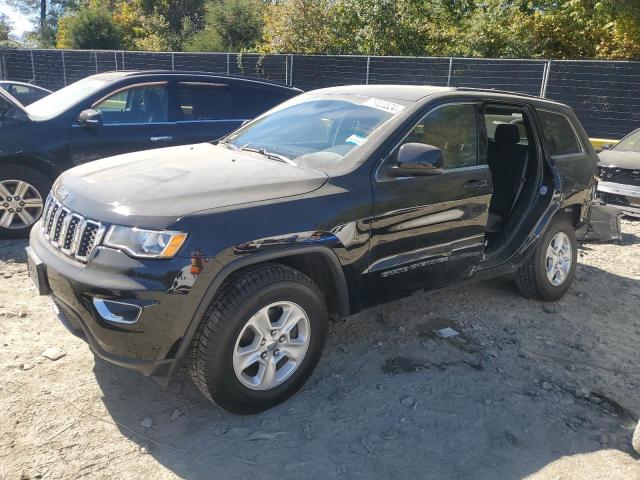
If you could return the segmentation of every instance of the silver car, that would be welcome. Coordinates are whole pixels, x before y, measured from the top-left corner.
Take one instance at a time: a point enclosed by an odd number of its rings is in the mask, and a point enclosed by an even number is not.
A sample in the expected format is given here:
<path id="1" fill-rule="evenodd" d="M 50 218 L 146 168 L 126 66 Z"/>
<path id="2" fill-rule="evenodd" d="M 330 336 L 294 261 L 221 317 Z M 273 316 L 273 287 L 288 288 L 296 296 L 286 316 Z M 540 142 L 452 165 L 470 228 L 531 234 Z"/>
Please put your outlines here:
<path id="1" fill-rule="evenodd" d="M 624 213 L 631 216 L 640 217 L 640 128 L 628 135 L 612 148 L 604 150 L 600 153 L 598 166 L 600 179 L 598 183 L 598 195 L 606 204 L 617 207 Z"/>

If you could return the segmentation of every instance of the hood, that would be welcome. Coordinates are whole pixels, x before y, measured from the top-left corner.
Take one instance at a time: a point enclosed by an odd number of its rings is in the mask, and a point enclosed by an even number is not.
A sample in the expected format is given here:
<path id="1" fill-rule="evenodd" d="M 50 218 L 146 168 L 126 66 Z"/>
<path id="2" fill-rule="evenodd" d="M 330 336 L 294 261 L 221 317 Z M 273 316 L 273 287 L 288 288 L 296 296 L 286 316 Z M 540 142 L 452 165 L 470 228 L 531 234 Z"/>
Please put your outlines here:
<path id="1" fill-rule="evenodd" d="M 320 188 L 328 179 L 324 173 L 273 160 L 256 153 L 235 151 L 223 146 L 205 143 L 137 152 L 96 161 L 71 169 L 60 176 L 54 187 L 54 191 L 63 204 L 72 210 L 99 221 L 151 228 L 164 228 L 180 217 L 194 212 L 303 194 Z"/>
<path id="2" fill-rule="evenodd" d="M 599 159 L 598 166 L 607 167 L 617 167 L 625 169 L 640 169 L 640 153 L 614 150 L 606 150 L 599 153 Z"/>

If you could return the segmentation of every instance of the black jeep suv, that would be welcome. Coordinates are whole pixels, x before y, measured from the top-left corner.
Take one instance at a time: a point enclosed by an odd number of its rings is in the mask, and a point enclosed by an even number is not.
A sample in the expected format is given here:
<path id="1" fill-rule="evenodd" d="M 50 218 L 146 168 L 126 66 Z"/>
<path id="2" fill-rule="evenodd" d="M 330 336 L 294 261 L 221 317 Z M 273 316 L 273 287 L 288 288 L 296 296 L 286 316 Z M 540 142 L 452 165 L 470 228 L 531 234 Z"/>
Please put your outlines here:
<path id="1" fill-rule="evenodd" d="M 56 177 L 68 168 L 105 157 L 147 149 L 215 140 L 228 134 L 243 123 L 301 92 L 297 89 L 261 80 L 214 75 L 196 72 L 162 71 L 118 71 L 98 74 L 85 78 L 24 107 L 7 95 L 0 95 L 0 201 L 0 238 L 24 237 L 43 211 L 45 197 Z"/>
<path id="2" fill-rule="evenodd" d="M 415 86 L 345 86 L 309 92 L 285 102 L 219 141 L 136 153 L 93 162 L 67 171 L 55 182 L 42 219 L 32 230 L 28 255 L 30 272 L 41 294 L 50 295 L 60 318 L 72 331 L 81 332 L 97 355 L 111 362 L 166 379 L 185 365 L 202 394 L 233 412 L 261 411 L 289 397 L 307 380 L 320 356 L 330 319 L 344 319 L 366 307 L 424 289 L 472 277 L 512 273 L 523 295 L 550 302 L 564 296 L 574 277 L 577 255 L 575 228 L 586 220 L 594 190 L 597 158 L 583 129 L 567 106 L 537 98 L 491 91 Z"/>

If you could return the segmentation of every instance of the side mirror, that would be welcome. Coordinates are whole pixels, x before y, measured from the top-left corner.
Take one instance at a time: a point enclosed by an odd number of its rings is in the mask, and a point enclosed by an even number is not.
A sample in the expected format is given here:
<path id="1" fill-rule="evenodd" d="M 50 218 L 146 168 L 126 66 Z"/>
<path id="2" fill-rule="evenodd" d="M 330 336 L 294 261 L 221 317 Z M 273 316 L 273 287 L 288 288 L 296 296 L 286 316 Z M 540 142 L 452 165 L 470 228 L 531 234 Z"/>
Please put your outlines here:
<path id="1" fill-rule="evenodd" d="M 92 127 L 102 126 L 102 116 L 100 112 L 96 110 L 92 109 L 87 109 L 82 111 L 79 115 L 78 119 L 78 123 L 83 126 Z"/>
<path id="2" fill-rule="evenodd" d="M 601 149 L 604 150 L 610 150 L 613 146 L 614 145 L 608 143 L 606 144 L 601 145 Z"/>
<path id="3" fill-rule="evenodd" d="M 0 110 L 0 124 L 3 122 L 11 122 L 17 124 L 22 124 L 29 123 L 30 119 L 27 114 L 23 111 L 17 108 L 12 108 L 5 111 Z"/>
<path id="4" fill-rule="evenodd" d="M 442 153 L 440 149 L 430 145 L 419 143 L 408 143 L 401 146 L 398 152 L 396 164 L 390 165 L 386 167 L 385 171 L 389 176 L 396 177 L 421 176 L 429 176 L 443 173 L 443 164 Z"/>

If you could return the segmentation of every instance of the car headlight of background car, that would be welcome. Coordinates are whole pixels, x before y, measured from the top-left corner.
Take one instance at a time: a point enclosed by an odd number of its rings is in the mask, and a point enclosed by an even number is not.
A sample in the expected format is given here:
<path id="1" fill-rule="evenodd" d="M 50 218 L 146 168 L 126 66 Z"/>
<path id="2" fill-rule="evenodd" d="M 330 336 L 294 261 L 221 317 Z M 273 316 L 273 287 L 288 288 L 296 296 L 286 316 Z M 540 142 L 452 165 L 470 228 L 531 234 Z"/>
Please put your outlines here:
<path id="1" fill-rule="evenodd" d="M 183 244 L 187 237 L 187 233 L 176 231 L 160 231 L 141 229 L 134 227 L 128 227 L 117 225 L 113 225 L 109 229 L 105 238 L 104 245 L 115 248 L 124 250 L 133 257 L 150 258 L 170 258 L 174 256 Z"/>

